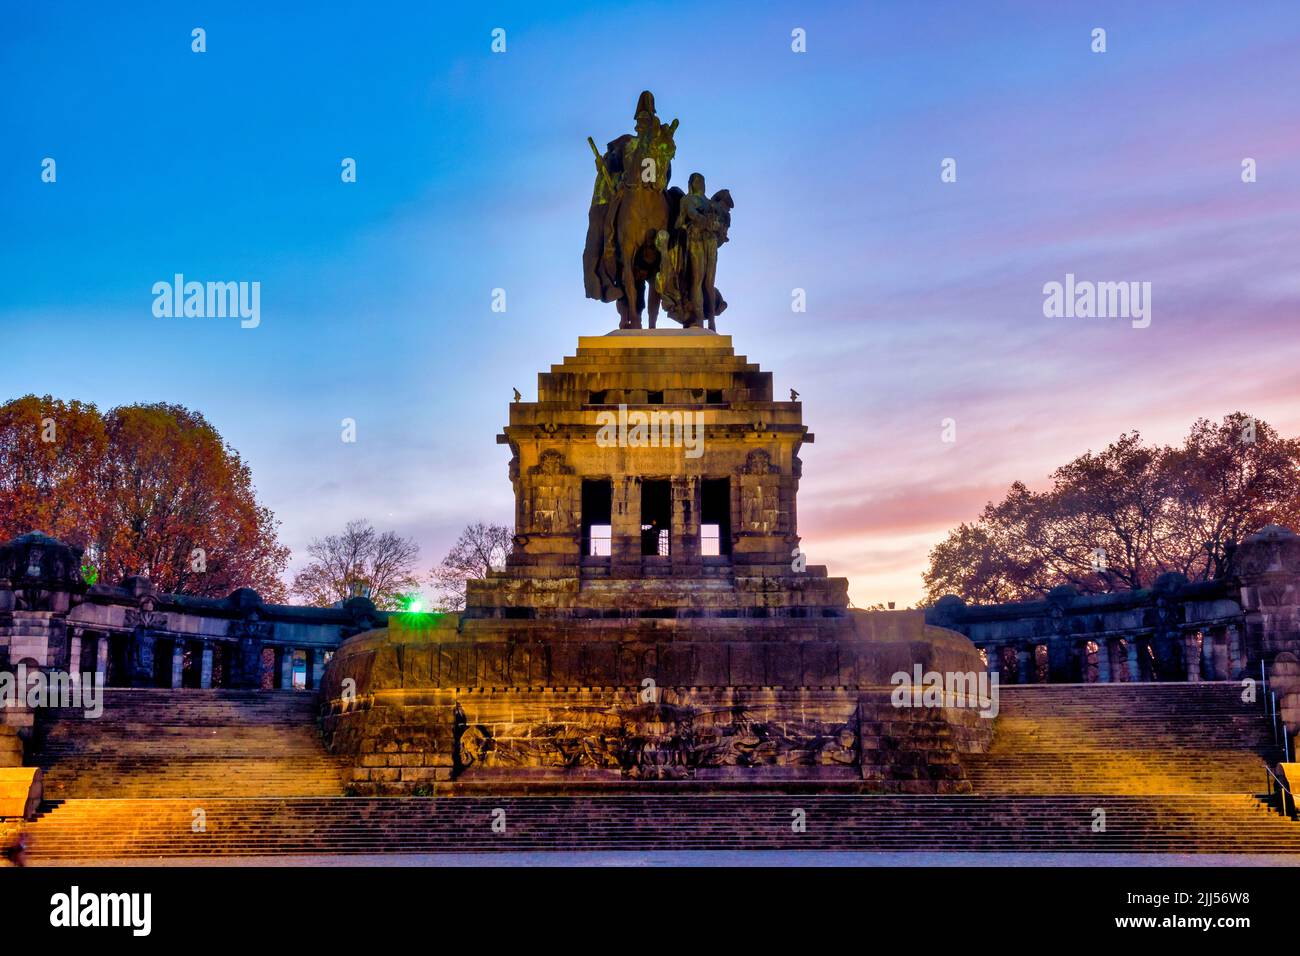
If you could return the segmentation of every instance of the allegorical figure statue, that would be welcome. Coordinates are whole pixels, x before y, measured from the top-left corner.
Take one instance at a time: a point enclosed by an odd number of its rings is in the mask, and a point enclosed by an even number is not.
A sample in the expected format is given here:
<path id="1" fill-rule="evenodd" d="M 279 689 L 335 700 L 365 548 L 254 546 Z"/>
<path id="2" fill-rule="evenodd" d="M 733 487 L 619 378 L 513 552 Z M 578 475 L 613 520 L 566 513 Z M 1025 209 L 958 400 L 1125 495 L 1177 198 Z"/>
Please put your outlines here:
<path id="1" fill-rule="evenodd" d="M 715 283 L 718 247 L 727 241 L 732 203 L 729 191 L 721 190 L 711 198 L 706 196 L 704 176 L 694 172 L 688 180 L 689 192 L 683 195 L 676 189 L 668 191 L 670 208 L 676 207 L 673 233 L 660 239 L 660 245 L 668 248 L 669 254 L 657 277 L 660 294 L 667 304 L 669 315 L 687 327 L 706 325 L 711 330 L 716 330 L 715 319 L 727 306 Z"/>
<path id="2" fill-rule="evenodd" d="M 710 199 L 704 195 L 703 176 L 693 174 L 690 195 L 669 186 L 678 120 L 663 126 L 656 113 L 653 94 L 646 90 L 639 96 L 635 116 L 635 133 L 623 135 L 609 142 L 603 156 L 589 137 L 588 142 L 596 156 L 596 174 L 583 259 L 586 297 L 617 303 L 621 328 L 641 328 L 641 315 L 648 305 L 650 327 L 654 329 L 662 302 L 670 317 L 687 327 L 707 325 L 714 329 L 714 319 L 726 306 L 715 285 L 717 247 L 726 242 L 732 204 L 729 193 L 723 190 Z"/>

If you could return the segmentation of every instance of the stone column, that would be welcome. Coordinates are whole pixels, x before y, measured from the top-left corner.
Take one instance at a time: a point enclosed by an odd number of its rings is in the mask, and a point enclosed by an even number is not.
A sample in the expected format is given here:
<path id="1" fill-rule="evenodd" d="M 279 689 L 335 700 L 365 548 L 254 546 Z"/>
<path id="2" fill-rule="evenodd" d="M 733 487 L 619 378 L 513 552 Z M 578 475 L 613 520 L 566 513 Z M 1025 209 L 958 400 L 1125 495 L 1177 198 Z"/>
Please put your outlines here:
<path id="1" fill-rule="evenodd" d="M 293 679 L 294 649 L 289 647 L 282 648 L 281 669 L 281 685 L 282 689 L 293 689 Z"/>
<path id="2" fill-rule="evenodd" d="M 1138 644 L 1139 642 L 1137 638 L 1129 638 L 1127 642 L 1127 664 L 1130 682 L 1137 682 L 1141 680 L 1141 672 L 1138 655 Z"/>
<path id="3" fill-rule="evenodd" d="M 1101 637 L 1097 639 L 1098 645 L 1098 683 L 1111 683 L 1111 638 Z"/>
<path id="4" fill-rule="evenodd" d="M 101 684 L 107 684 L 107 675 L 109 655 L 109 638 L 105 635 L 99 635 L 97 639 L 96 656 L 96 672 L 99 676 Z"/>
<path id="5" fill-rule="evenodd" d="M 1228 673 L 1224 676 L 1229 679 L 1235 679 L 1240 677 L 1245 668 L 1244 656 L 1242 652 L 1242 645 L 1238 628 L 1234 625 L 1230 625 L 1226 628 L 1228 667 Z"/>
<path id="6" fill-rule="evenodd" d="M 1202 630 L 1202 634 L 1200 678 L 1205 681 L 1212 681 L 1217 679 L 1217 673 L 1215 665 L 1215 639 L 1211 630 Z"/>
<path id="7" fill-rule="evenodd" d="M 621 569 L 622 575 L 639 575 L 641 562 L 641 544 L 640 483 L 635 477 L 613 478 L 612 485 L 611 545 L 610 572 L 618 577 Z"/>
<path id="8" fill-rule="evenodd" d="M 324 663 L 325 652 L 319 648 L 309 650 L 310 658 L 310 686 L 314 689 L 320 689 L 325 669 L 325 661 Z"/>
<path id="9" fill-rule="evenodd" d="M 211 687 L 213 666 L 213 649 L 211 645 L 205 642 L 202 650 L 200 687 L 207 690 Z"/>
<path id="10" fill-rule="evenodd" d="M 1033 662 L 1034 654 L 1031 646 L 1020 645 L 1017 649 L 1018 677 L 1018 683 L 1025 684 L 1033 682 L 1034 675 Z"/>
<path id="11" fill-rule="evenodd" d="M 702 566 L 700 536 L 701 487 L 698 478 L 691 476 L 676 476 L 671 478 L 672 502 L 670 533 L 671 564 L 675 574 L 698 575 Z"/>
<path id="12" fill-rule="evenodd" d="M 183 680 L 184 648 L 185 644 L 184 640 L 178 639 L 174 642 L 173 648 L 171 674 L 171 685 L 172 689 L 181 688 Z"/>
<path id="13" fill-rule="evenodd" d="M 1183 657 L 1187 682 L 1199 682 L 1201 678 L 1200 665 L 1202 654 L 1196 645 L 1196 638 L 1200 632 L 1183 633 Z M 1205 635 L 1201 635 L 1203 643 Z"/>
<path id="14" fill-rule="evenodd" d="M 1047 638 L 1048 662 L 1048 682 L 1066 683 L 1077 680 L 1077 676 L 1072 672 L 1079 658 L 1079 642 L 1071 639 L 1064 633 L 1056 633 Z"/>
<path id="15" fill-rule="evenodd" d="M 73 629 L 69 641 L 69 656 L 68 669 L 71 685 L 75 693 L 79 695 L 81 684 L 81 661 L 82 635 L 80 630 Z"/>

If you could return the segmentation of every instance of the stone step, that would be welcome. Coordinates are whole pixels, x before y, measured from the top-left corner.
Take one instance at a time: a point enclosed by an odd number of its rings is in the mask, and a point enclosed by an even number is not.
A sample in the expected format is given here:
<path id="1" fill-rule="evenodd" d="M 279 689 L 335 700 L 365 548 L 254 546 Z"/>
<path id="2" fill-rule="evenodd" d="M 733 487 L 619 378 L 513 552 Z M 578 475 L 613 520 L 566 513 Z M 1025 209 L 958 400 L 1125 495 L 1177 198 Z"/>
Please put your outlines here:
<path id="1" fill-rule="evenodd" d="M 39 859 L 192 856 L 305 853 L 474 852 L 508 849 L 794 849 L 1093 852 L 1300 852 L 1300 825 L 1268 812 L 1250 795 L 1183 795 L 1164 797 L 1103 796 L 1083 798 L 1060 797 L 739 796 L 497 798 L 349 798 L 286 800 L 219 800 L 204 802 L 205 832 L 194 833 L 194 801 L 70 800 L 52 807 L 33 826 L 33 856 Z M 791 810 L 797 807 L 806 811 L 807 832 L 793 833 Z M 1096 806 L 1106 809 L 1106 833 L 1091 832 Z M 494 833 L 490 823 L 494 809 L 505 810 L 506 832 Z"/>
<path id="2" fill-rule="evenodd" d="M 48 795 L 55 798 L 188 796 L 205 799 L 224 796 L 330 796 L 344 793 L 346 774 L 343 762 L 325 752 L 317 727 L 318 702 L 314 694 L 291 691 L 108 689 L 104 691 L 102 716 L 92 719 L 79 710 L 57 710 L 41 714 L 29 761 L 45 768 Z"/>
<path id="3" fill-rule="evenodd" d="M 1262 786 L 1265 766 L 1275 756 L 1269 723 L 1260 704 L 1241 701 L 1241 685 L 1235 682 L 1209 683 L 1048 685 L 1002 687 L 993 742 L 986 753 L 967 756 L 965 763 L 973 789 L 982 794 L 1081 793 L 1120 791 L 1136 794 L 1191 792 L 1249 792 Z"/>

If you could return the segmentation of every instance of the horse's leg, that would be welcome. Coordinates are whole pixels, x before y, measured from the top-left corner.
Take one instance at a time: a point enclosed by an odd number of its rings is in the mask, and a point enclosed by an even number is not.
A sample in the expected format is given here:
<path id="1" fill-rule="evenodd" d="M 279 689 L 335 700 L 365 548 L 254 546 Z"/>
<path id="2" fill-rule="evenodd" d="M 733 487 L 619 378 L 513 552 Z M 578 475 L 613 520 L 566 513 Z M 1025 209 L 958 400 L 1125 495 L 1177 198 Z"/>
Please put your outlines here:
<path id="1" fill-rule="evenodd" d="M 649 282 L 648 315 L 649 328 L 652 329 L 656 328 L 657 319 L 660 309 L 661 297 L 654 285 L 653 278 Z"/>
<path id="2" fill-rule="evenodd" d="M 635 277 L 634 265 L 632 256 L 627 256 L 623 268 L 623 289 L 627 305 L 629 328 L 641 328 L 641 306 L 639 285 Z"/>

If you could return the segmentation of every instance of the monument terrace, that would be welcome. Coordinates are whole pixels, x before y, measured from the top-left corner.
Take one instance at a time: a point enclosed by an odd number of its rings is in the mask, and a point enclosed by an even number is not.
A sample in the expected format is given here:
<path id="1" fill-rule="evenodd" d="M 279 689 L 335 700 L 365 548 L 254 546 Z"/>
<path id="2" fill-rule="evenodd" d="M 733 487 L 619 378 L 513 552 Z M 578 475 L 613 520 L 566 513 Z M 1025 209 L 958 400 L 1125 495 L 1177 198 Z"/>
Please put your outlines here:
<path id="1" fill-rule="evenodd" d="M 795 395 L 778 401 L 771 376 L 715 328 L 728 306 L 716 283 L 736 204 L 727 189 L 708 194 L 699 172 L 672 186 L 678 122 L 661 123 L 652 94 L 640 94 L 628 132 L 598 150 L 582 269 L 587 296 L 614 305 L 618 328 L 578 339 L 575 351 L 539 373 L 535 401 L 518 396 L 497 439 L 514 496 L 513 547 L 504 566 L 468 583 L 461 613 L 380 613 L 362 597 L 327 610 L 270 606 L 246 589 L 218 601 L 158 593 L 145 578 L 89 586 L 78 574 L 81 551 L 35 533 L 0 546 L 0 665 L 77 672 L 107 680 L 101 718 L 70 708 L 4 708 L 0 812 L 29 829 L 46 859 L 409 851 L 534 849 L 765 848 L 950 850 L 1300 852 L 1300 832 L 1281 786 L 1296 787 L 1290 739 L 1300 720 L 1300 537 L 1271 525 L 1242 540 L 1218 578 L 1197 584 L 1167 574 L 1148 589 L 1089 597 L 1058 588 L 1040 602 L 979 607 L 948 597 L 925 610 L 869 611 L 850 607 L 846 580 L 807 560 L 798 530 L 801 448 L 814 440 Z M 892 695 L 898 675 L 937 687 L 978 686 L 981 694 Z M 201 834 L 190 826 L 195 799 L 202 798 L 208 826 Z M 1107 827 L 1092 826 L 1099 802 L 1108 809 Z"/>

